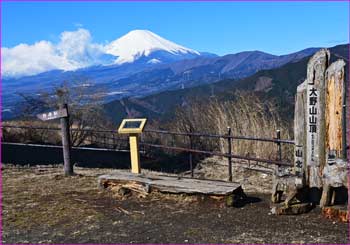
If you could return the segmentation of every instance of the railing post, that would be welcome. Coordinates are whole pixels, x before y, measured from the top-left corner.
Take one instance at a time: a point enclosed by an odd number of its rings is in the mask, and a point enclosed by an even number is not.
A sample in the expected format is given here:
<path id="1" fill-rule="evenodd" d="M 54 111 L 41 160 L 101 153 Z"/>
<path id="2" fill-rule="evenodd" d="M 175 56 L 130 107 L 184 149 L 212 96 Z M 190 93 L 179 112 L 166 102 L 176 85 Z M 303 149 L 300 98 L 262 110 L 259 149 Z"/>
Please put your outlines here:
<path id="1" fill-rule="evenodd" d="M 229 156 L 228 157 L 228 173 L 229 177 L 228 180 L 231 181 L 232 181 L 232 155 L 231 157 L 232 153 L 232 139 L 231 134 L 232 136 L 231 128 L 229 127 L 227 127 L 228 131 L 227 135 L 228 135 L 227 139 L 228 143 L 228 150 L 227 152 Z"/>
<path id="2" fill-rule="evenodd" d="M 140 135 L 140 148 L 139 146 L 140 150 L 140 154 L 141 152 L 145 155 L 146 154 L 145 151 L 146 153 L 145 146 L 143 143 L 144 143 L 144 136 L 142 132 Z M 142 147 L 143 150 L 141 150 Z"/>
<path id="3" fill-rule="evenodd" d="M 271 199 L 272 203 L 279 203 L 281 200 L 281 196 L 279 191 L 278 193 L 278 187 L 279 169 L 279 165 L 275 165 L 274 167 L 274 171 L 272 189 L 272 194 Z M 277 157 L 280 162 L 282 159 L 282 153 L 281 146 L 281 142 L 276 142 L 277 146 Z M 280 130 L 276 130 L 276 139 L 278 140 L 282 139 L 281 138 Z"/>
<path id="4" fill-rule="evenodd" d="M 282 161 L 282 155 L 281 142 L 277 142 L 276 145 L 277 143 L 277 156 L 279 161 Z M 281 134 L 280 130 L 276 130 L 276 139 L 279 140 L 281 139 Z M 278 176 L 279 170 L 280 170 L 279 165 L 276 165 L 275 168 L 275 175 Z"/>
<path id="5" fill-rule="evenodd" d="M 193 162 L 192 156 L 192 152 L 190 152 L 189 155 L 189 160 L 191 175 L 191 177 L 194 177 Z M 193 148 L 192 136 L 190 135 L 189 134 L 190 146 L 191 151 Z"/>
<path id="6" fill-rule="evenodd" d="M 281 142 L 277 142 L 278 150 L 278 158 L 280 162 L 282 159 L 282 153 Z M 277 136 L 276 134 L 278 140 L 282 139 L 281 138 L 281 134 L 280 130 L 277 130 L 276 132 Z"/>

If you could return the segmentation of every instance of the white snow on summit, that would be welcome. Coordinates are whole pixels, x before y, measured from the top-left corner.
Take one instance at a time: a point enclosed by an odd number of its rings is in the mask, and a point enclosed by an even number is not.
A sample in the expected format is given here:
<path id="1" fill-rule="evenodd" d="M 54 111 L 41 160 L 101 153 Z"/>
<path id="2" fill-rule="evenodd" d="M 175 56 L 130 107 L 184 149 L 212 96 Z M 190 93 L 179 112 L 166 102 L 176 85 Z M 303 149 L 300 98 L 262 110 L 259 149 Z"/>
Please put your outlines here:
<path id="1" fill-rule="evenodd" d="M 168 52 L 173 55 L 183 55 L 185 54 L 200 55 L 200 53 L 194 50 L 186 48 L 163 38 L 152 32 L 147 30 L 133 30 L 128 33 L 120 38 L 112 42 L 105 47 L 106 53 L 111 54 L 118 57 L 115 63 L 117 64 L 128 63 L 132 62 L 136 60 L 142 56 L 149 56 L 152 52 L 157 51 L 164 51 Z"/>

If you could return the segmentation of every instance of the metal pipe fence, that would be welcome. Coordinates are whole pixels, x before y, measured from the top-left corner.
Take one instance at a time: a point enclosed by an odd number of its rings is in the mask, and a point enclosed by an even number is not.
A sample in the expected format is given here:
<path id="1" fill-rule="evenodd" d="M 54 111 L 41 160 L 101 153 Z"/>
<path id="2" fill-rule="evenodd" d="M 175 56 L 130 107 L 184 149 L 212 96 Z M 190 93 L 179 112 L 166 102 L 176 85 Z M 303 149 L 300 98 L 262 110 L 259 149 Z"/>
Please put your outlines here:
<path id="1" fill-rule="evenodd" d="M 232 135 L 231 128 L 228 128 L 227 134 L 213 134 L 193 132 L 179 132 L 151 129 L 145 129 L 143 134 L 141 136 L 140 146 L 143 147 L 142 153 L 147 154 L 146 147 L 155 149 L 159 149 L 178 152 L 185 152 L 189 154 L 189 165 L 192 178 L 194 174 L 193 154 L 197 154 L 222 157 L 227 158 L 228 164 L 228 179 L 232 182 L 232 159 L 236 159 L 259 162 L 276 165 L 277 166 L 290 166 L 294 165 L 290 162 L 282 160 L 282 144 L 294 145 L 294 141 L 287 139 L 281 139 L 281 135 L 280 131 L 277 131 L 276 138 L 265 138 L 245 136 L 240 136 Z M 86 139 L 83 140 L 83 144 L 73 146 L 74 148 L 81 149 L 104 149 L 120 151 L 129 150 L 128 140 L 125 136 L 118 134 L 117 130 L 88 129 L 70 128 L 71 134 L 75 132 L 88 132 L 89 134 L 85 135 Z M 277 153 L 278 159 L 270 159 L 255 157 L 249 155 L 243 155 L 235 154 L 234 148 L 232 150 L 233 142 L 237 140 L 242 140 L 266 142 L 275 144 L 277 147 Z M 203 138 L 215 139 L 219 140 L 224 140 L 227 144 L 226 152 L 215 151 L 202 149 L 194 149 L 195 141 L 199 144 L 201 143 Z M 1 125 L 2 133 L 1 131 L 2 143 L 4 138 L 5 141 L 3 129 L 9 129 L 34 130 L 58 131 L 61 129 L 57 127 L 43 127 L 12 125 Z M 166 140 L 161 136 L 165 135 L 170 136 L 172 139 Z M 8 143 L 24 143 L 22 142 L 5 142 Z M 181 139 L 176 140 L 176 137 L 180 137 Z"/>
<path id="2" fill-rule="evenodd" d="M 161 130 L 147 129 L 146 129 L 145 128 L 144 132 L 155 133 L 162 134 L 166 134 L 184 136 L 196 136 L 200 137 L 217 138 L 227 139 L 228 138 L 242 140 L 262 141 L 267 142 L 279 143 L 290 144 L 294 145 L 294 140 L 290 140 L 275 138 L 261 138 L 259 137 L 241 136 L 226 135 L 214 134 L 192 133 L 177 132 Z"/>

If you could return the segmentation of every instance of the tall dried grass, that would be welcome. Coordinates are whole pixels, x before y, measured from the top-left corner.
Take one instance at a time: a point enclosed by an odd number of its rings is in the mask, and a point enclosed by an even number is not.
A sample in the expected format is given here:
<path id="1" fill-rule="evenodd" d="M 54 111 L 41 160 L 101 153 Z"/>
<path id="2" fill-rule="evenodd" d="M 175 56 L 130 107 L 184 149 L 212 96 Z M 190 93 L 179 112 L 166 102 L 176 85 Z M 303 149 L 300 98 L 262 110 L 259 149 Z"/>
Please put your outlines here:
<path id="1" fill-rule="evenodd" d="M 280 115 L 278 106 L 271 100 L 264 100 L 255 94 L 248 92 L 237 92 L 231 100 L 221 100 L 216 98 L 212 98 L 208 101 L 204 102 L 192 102 L 191 105 L 185 108 L 179 108 L 176 113 L 176 117 L 171 125 L 172 130 L 190 132 L 203 132 L 224 135 L 228 133 L 227 127 L 230 127 L 234 136 L 248 136 L 266 138 L 276 138 L 276 130 L 281 130 L 281 139 L 289 139 L 293 138 L 291 122 L 284 120 Z M 233 140 L 232 149 L 233 154 L 246 155 L 263 158 L 274 159 L 278 158 L 276 143 L 242 140 Z M 203 139 L 199 140 L 201 145 L 195 145 L 210 150 L 218 150 L 221 152 L 227 152 L 228 144 L 226 139 Z M 282 147 L 283 159 L 292 159 L 292 147 L 286 145 Z"/>

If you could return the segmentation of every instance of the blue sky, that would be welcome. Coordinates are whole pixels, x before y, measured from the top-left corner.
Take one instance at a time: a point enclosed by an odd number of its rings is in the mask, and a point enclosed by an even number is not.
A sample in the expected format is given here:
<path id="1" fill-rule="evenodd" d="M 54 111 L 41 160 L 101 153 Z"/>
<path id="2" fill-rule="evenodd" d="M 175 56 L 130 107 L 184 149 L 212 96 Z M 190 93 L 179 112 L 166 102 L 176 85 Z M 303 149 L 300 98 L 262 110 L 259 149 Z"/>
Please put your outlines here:
<path id="1" fill-rule="evenodd" d="M 2 47 L 12 47 L 22 43 L 32 44 L 41 40 L 45 40 L 55 43 L 59 42 L 60 34 L 64 31 L 73 31 L 81 27 L 90 31 L 93 41 L 102 44 L 115 39 L 134 29 L 148 29 L 165 38 L 187 47 L 201 51 L 213 52 L 220 55 L 247 50 L 260 50 L 275 54 L 285 54 L 309 47 L 328 47 L 348 42 L 349 18 L 349 2 L 265 2 L 261 3 L 251 2 L 119 2 L 2 2 Z"/>

